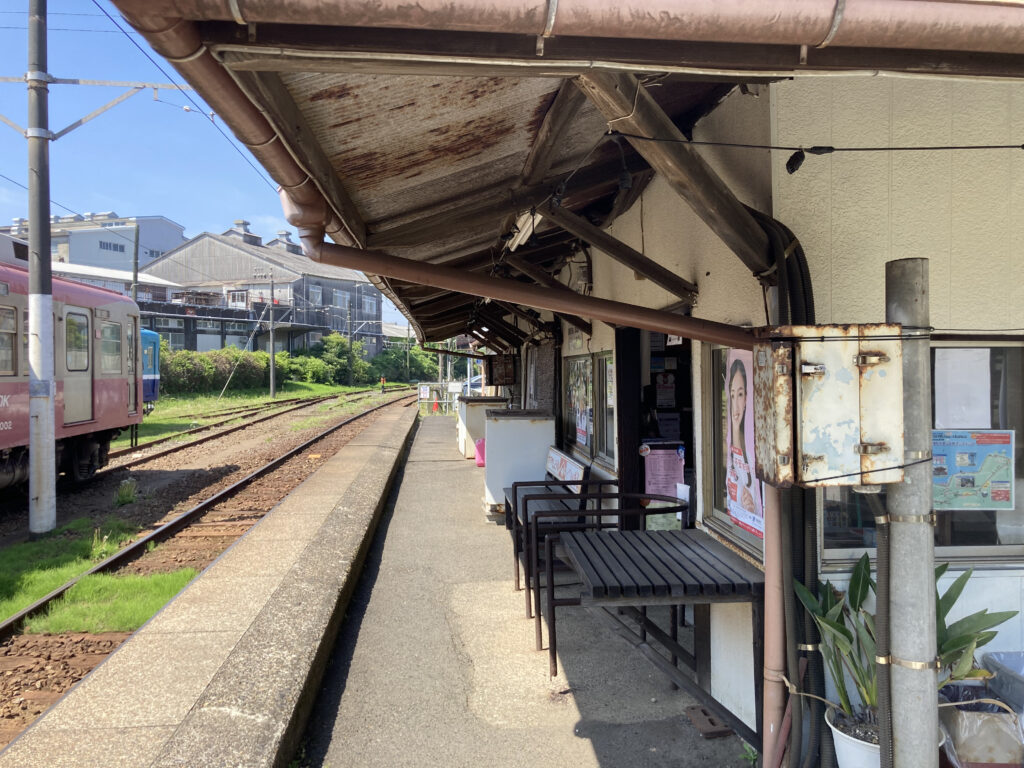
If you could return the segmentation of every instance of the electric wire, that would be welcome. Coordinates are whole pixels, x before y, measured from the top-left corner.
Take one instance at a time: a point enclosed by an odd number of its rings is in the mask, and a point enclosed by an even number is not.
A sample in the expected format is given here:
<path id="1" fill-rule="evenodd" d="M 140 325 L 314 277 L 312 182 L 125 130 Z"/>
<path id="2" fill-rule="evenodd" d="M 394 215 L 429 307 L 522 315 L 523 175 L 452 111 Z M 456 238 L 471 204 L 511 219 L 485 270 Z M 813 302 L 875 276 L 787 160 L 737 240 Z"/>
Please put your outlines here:
<path id="1" fill-rule="evenodd" d="M 194 98 L 177 83 L 167 72 L 139 43 L 129 32 L 125 29 L 99 4 L 98 0 L 92 0 L 93 3 L 114 26 L 123 33 L 128 40 L 155 66 L 168 81 L 178 86 L 180 91 L 193 105 L 200 113 L 206 115 L 205 111 Z M 212 117 L 210 123 L 239 155 L 257 174 L 264 183 L 276 194 L 277 188 L 264 174 L 260 168 L 256 165 L 220 127 Z"/>

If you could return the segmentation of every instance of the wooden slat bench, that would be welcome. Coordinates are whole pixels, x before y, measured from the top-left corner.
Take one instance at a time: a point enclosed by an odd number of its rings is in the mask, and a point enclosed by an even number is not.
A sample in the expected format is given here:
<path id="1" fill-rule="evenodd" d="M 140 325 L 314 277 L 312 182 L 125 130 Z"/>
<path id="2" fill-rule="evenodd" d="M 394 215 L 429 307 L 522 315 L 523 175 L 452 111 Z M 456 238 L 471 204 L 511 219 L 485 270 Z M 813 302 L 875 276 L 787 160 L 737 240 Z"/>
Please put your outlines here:
<path id="1" fill-rule="evenodd" d="M 658 531 L 590 530 L 564 531 L 545 540 L 549 666 L 552 675 L 557 674 L 556 606 L 582 605 L 609 620 L 618 631 L 676 683 L 713 712 L 746 741 L 760 750 L 760 716 L 756 733 L 677 666 L 680 660 L 697 672 L 697 656 L 678 644 L 676 607 L 680 605 L 704 605 L 721 602 L 751 602 L 753 649 L 756 701 L 760 702 L 763 663 L 762 656 L 764 579 L 762 572 L 701 530 Z M 557 553 L 579 575 L 579 596 L 558 598 L 555 594 L 552 562 Z M 667 633 L 646 617 L 647 606 L 666 605 L 671 607 L 670 627 Z M 650 636 L 670 653 L 669 659 L 649 645 Z M 623 619 L 623 615 L 635 622 L 633 627 Z"/>

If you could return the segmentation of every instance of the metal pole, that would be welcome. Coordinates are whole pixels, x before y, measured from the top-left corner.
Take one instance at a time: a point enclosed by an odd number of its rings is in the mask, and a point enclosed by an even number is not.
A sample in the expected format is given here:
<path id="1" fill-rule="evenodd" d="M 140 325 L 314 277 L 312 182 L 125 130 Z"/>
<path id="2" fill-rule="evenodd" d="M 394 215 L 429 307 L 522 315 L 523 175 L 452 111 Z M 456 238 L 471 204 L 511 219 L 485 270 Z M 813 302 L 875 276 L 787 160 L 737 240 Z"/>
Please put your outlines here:
<path id="1" fill-rule="evenodd" d="M 49 186 L 48 83 L 51 79 L 47 71 L 47 0 L 30 0 L 28 24 L 28 123 L 29 243 L 29 315 L 30 321 L 28 347 L 29 363 L 29 445 L 30 485 L 29 526 L 31 534 L 45 533 L 56 527 L 56 487 L 54 387 L 54 331 L 50 248 L 51 244 Z"/>
<path id="2" fill-rule="evenodd" d="M 410 381 L 411 377 L 410 360 L 410 333 L 411 327 L 407 324 L 406 353 L 406 382 Z"/>
<path id="3" fill-rule="evenodd" d="M 138 271 L 139 263 L 138 259 L 139 249 L 139 223 L 136 217 L 133 244 L 132 276 L 131 295 L 132 300 L 138 302 Z"/>
<path id="4" fill-rule="evenodd" d="M 275 356 L 276 352 L 275 348 L 274 327 L 274 281 L 272 271 L 269 278 L 270 280 L 270 310 L 269 333 L 270 355 L 270 367 L 269 371 L 270 397 L 272 398 L 276 397 Z"/>
<path id="5" fill-rule="evenodd" d="M 350 305 L 347 309 L 347 318 L 346 323 L 348 339 L 348 385 L 353 386 L 353 346 L 352 330 L 351 309 Z"/>
<path id="6" fill-rule="evenodd" d="M 929 325 L 928 259 L 898 259 L 885 264 L 886 322 L 902 324 L 905 338 L 903 342 L 903 407 L 906 460 L 904 483 L 888 486 L 888 504 L 891 523 L 890 545 L 891 689 L 894 768 L 933 768 L 938 765 L 938 742 L 937 673 L 932 665 L 937 653 L 934 590 L 934 531 L 928 519 L 932 510 L 932 462 L 923 460 L 931 456 L 931 396 Z"/>

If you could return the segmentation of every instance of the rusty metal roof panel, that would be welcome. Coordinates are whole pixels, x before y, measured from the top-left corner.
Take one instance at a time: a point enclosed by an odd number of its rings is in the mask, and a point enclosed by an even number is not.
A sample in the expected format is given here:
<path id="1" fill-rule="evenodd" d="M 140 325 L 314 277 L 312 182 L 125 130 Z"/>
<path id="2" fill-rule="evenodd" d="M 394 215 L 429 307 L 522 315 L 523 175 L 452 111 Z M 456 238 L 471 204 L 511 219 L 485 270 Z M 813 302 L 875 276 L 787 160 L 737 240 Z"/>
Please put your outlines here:
<path id="1" fill-rule="evenodd" d="M 303 73 L 281 75 L 284 82 L 368 223 L 434 203 L 440 191 L 437 184 L 455 176 L 474 181 L 473 187 L 483 189 L 514 177 L 521 169 L 529 151 L 538 124 L 561 82 L 556 79 L 538 78 L 524 79 L 489 77 L 443 77 Z"/>

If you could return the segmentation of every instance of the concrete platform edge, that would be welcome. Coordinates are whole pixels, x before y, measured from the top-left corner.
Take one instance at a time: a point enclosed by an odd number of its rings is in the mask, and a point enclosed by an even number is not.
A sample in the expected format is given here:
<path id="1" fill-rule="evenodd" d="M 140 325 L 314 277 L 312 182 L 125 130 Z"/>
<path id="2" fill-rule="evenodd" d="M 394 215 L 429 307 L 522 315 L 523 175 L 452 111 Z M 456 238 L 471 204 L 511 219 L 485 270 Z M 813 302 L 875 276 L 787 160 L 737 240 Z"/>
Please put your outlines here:
<path id="1" fill-rule="evenodd" d="M 418 409 L 415 416 L 410 422 L 399 452 L 393 462 L 386 482 L 370 521 L 362 537 L 347 577 L 338 595 L 331 618 L 318 646 L 297 703 L 270 764 L 276 768 L 288 766 L 298 749 L 319 690 L 320 685 L 347 608 L 362 574 L 364 564 L 384 511 L 389 501 L 400 468 L 407 458 L 419 420 Z"/>

